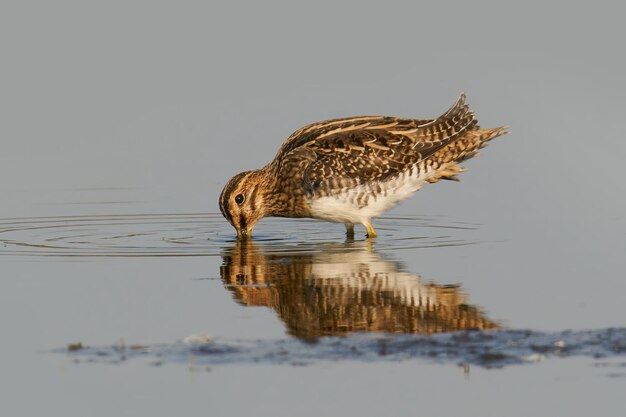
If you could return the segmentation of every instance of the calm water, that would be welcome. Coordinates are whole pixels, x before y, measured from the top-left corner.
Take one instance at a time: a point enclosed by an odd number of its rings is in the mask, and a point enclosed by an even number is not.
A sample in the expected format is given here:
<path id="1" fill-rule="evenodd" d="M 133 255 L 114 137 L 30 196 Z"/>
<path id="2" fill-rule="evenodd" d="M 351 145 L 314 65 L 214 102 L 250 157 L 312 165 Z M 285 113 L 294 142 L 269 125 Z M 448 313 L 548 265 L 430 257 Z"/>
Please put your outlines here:
<path id="1" fill-rule="evenodd" d="M 620 43 L 625 35 L 619 12 L 608 7 L 569 8 L 565 21 L 560 6 L 523 4 L 503 11 L 482 3 L 433 6 L 383 13 L 380 5 L 246 6 L 119 5 L 110 2 L 99 7 L 41 3 L 36 9 L 15 3 L 0 13 L 3 74 L 0 78 L 0 298 L 2 415 L 169 415 L 204 412 L 214 415 L 406 415 L 622 415 L 626 378 L 626 216 L 622 167 L 626 148 L 623 133 L 625 61 Z M 374 223 L 381 237 L 369 243 L 360 228 L 354 241 L 346 241 L 343 226 L 304 220 L 265 219 L 257 226 L 253 243 L 237 244 L 234 231 L 216 212 L 219 191 L 232 174 L 268 163 L 286 136 L 304 124 L 328 118 L 363 114 L 432 117 L 447 109 L 463 90 L 483 127 L 510 125 L 513 133 L 493 141 L 476 160 L 468 161 L 460 182 L 430 185 Z M 445 23 L 427 16 L 448 16 Z"/>

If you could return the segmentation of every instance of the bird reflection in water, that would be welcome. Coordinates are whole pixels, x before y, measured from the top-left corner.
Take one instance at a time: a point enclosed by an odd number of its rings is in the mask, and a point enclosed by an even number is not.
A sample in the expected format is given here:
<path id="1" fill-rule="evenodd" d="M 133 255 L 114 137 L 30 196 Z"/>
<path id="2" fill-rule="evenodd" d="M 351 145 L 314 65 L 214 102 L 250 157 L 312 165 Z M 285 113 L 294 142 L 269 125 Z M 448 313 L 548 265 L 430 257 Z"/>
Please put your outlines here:
<path id="1" fill-rule="evenodd" d="M 498 329 L 498 323 L 486 317 L 481 308 L 467 303 L 467 297 L 457 285 L 442 285 L 425 282 L 419 275 L 402 271 L 399 263 L 386 259 L 371 248 L 367 242 L 348 242 L 341 244 L 321 244 L 313 251 L 297 253 L 297 247 L 286 248 L 255 244 L 250 241 L 243 241 L 222 253 L 223 263 L 220 270 L 223 283 L 232 293 L 236 301 L 247 306 L 266 306 L 274 309 L 287 326 L 288 333 L 300 339 L 314 340 L 322 336 L 339 335 L 360 331 L 391 333 L 415 333 L 426 334 L 474 329 Z"/>

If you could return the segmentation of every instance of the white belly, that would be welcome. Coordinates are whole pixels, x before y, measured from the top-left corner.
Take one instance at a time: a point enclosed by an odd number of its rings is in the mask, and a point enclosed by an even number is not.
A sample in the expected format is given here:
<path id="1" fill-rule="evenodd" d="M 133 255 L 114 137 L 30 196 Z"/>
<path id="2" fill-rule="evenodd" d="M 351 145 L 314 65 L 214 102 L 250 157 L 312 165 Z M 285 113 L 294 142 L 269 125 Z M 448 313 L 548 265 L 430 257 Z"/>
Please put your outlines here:
<path id="1" fill-rule="evenodd" d="M 371 218 L 378 216 L 410 196 L 419 189 L 430 175 L 426 174 L 419 175 L 414 172 L 411 176 L 408 171 L 395 178 L 380 184 L 380 194 L 373 191 L 379 187 L 374 187 L 369 184 L 364 184 L 340 192 L 335 195 L 313 198 L 310 202 L 311 213 L 314 218 L 335 222 L 359 224 L 369 222 Z"/>

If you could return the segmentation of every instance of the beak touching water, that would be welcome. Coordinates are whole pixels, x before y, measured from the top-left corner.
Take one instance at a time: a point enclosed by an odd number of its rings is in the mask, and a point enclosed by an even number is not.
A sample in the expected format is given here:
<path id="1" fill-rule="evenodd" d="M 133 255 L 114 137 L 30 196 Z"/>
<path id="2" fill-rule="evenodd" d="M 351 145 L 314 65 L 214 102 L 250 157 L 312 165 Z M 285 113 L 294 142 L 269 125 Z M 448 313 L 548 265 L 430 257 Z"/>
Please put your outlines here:
<path id="1" fill-rule="evenodd" d="M 222 214 L 236 230 L 238 241 L 246 240 L 251 238 L 253 227 L 265 214 L 263 207 L 263 197 L 259 191 L 261 188 L 259 181 L 259 173 L 256 171 L 247 171 L 236 175 L 228 181 L 220 195 L 219 202 L 219 207 Z"/>
<path id="2" fill-rule="evenodd" d="M 237 236 L 238 240 L 246 240 L 250 238 L 251 238 L 251 231 L 249 234 L 249 232 L 246 228 L 238 227 L 236 228 L 237 232 Z"/>
<path id="3" fill-rule="evenodd" d="M 237 232 L 237 236 L 238 240 L 246 240 L 252 238 L 252 232 L 254 225 L 257 222 L 252 222 L 246 219 L 246 217 L 242 214 L 236 220 L 234 226 Z"/>

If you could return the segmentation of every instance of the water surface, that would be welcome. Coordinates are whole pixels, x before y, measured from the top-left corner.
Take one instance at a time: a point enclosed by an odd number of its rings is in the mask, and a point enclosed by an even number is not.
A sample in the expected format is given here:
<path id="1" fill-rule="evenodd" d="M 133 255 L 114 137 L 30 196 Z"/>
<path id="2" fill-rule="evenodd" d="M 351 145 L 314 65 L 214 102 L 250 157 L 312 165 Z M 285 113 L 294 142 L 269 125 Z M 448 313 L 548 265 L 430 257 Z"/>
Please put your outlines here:
<path id="1" fill-rule="evenodd" d="M 199 280 L 219 279 L 236 304 L 246 307 L 263 307 L 272 311 L 283 325 L 285 334 L 295 339 L 274 338 L 252 339 L 242 336 L 231 340 L 205 334 L 190 334 L 172 343 L 143 344 L 118 341 L 112 345 L 90 346 L 88 342 L 68 343 L 66 348 L 52 349 L 57 352 L 68 351 L 77 362 L 120 363 L 133 358 L 150 356 L 155 364 L 193 361 L 198 364 L 221 365 L 240 363 L 310 364 L 327 360 L 394 361 L 418 358 L 429 361 L 472 364 L 491 368 L 542 361 L 549 357 L 588 356 L 594 359 L 620 357 L 626 353 L 626 328 L 546 332 L 511 328 L 506 320 L 492 318 L 485 308 L 470 301 L 470 296 L 459 282 L 428 279 L 408 270 L 400 260 L 404 251 L 437 250 L 448 251 L 456 247 L 485 246 L 486 242 L 472 240 L 481 225 L 435 217 L 401 216 L 379 218 L 377 224 L 382 236 L 377 240 L 344 238 L 339 226 L 315 221 L 268 220 L 251 241 L 236 241 L 229 225 L 218 214 L 194 213 L 189 214 L 115 215 L 93 215 L 32 218 L 7 218 L 0 221 L 1 256 L 18 259 L 29 258 L 91 259 L 122 258 L 220 257 L 220 269 Z"/>

